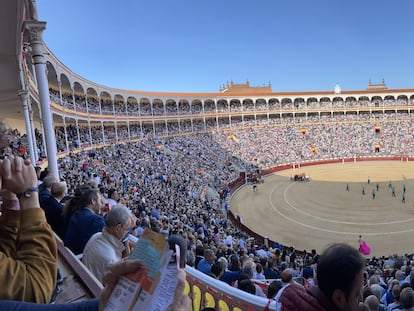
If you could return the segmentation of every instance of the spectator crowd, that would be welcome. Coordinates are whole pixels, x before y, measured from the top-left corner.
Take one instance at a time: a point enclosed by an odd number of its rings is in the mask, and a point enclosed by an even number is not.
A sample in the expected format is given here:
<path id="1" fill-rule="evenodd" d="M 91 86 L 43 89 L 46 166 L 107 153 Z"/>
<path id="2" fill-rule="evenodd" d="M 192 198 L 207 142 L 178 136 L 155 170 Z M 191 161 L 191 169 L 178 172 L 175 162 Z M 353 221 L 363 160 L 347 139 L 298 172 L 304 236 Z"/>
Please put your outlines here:
<path id="1" fill-rule="evenodd" d="M 145 139 L 67 154 L 59 160 L 59 178 L 38 169 L 40 207 L 44 209 L 48 223 L 75 254 L 84 254 L 85 263 L 100 281 L 110 264 L 128 255 L 128 246 L 123 240 L 129 234 L 138 238 L 144 229 L 148 228 L 166 235 L 179 234 L 185 239 L 187 250 L 187 264 L 216 279 L 256 295 L 283 301 L 283 289 L 289 284 L 299 283 L 308 290 L 318 284 L 317 276 L 319 255 L 316 251 L 296 250 L 292 247 L 273 245 L 256 245 L 254 239 L 237 229 L 227 218 L 229 204 L 230 184 L 239 178 L 239 170 L 254 171 L 285 163 L 294 163 L 315 159 L 338 157 L 371 156 L 377 153 L 373 145 L 379 144 L 384 155 L 407 155 L 413 153 L 411 119 L 403 114 L 378 115 L 379 132 L 374 128 L 372 122 L 365 122 L 357 117 L 350 123 L 341 116 L 334 122 L 330 119 L 325 121 L 295 118 L 278 120 L 279 124 L 272 127 L 252 127 L 223 132 L 218 131 L 188 135 L 177 135 L 155 138 L 148 134 Z M 412 292 L 404 289 L 414 287 L 414 263 L 411 256 L 406 254 L 372 259 L 366 262 L 363 268 L 364 293 L 362 303 L 368 307 L 377 305 L 385 310 L 400 306 L 402 310 Z M 65 130 L 74 134 L 80 132 L 84 133 L 86 140 L 99 135 L 99 128 L 87 132 L 85 128 Z M 123 139 L 128 131 L 122 127 L 115 131 Z M 384 121 L 406 119 L 397 128 L 393 122 Z M 16 151 L 14 144 L 6 148 L 6 153 Z M 113 254 L 102 251 L 102 247 L 113 248 Z M 14 133 L 12 141 L 18 140 L 18 133 Z M 302 121 L 308 122 L 306 127 L 302 126 Z"/>

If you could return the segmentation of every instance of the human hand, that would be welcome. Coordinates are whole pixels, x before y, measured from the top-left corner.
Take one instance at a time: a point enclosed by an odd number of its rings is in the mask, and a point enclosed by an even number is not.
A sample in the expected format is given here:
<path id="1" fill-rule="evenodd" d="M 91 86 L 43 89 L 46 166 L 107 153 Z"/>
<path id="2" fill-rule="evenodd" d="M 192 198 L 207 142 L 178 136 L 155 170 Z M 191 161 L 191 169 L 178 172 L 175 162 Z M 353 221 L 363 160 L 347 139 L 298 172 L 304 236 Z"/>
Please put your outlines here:
<path id="1" fill-rule="evenodd" d="M 145 268 L 138 260 L 122 260 L 110 266 L 108 271 L 103 280 L 105 287 L 103 290 L 99 299 L 99 310 L 103 311 L 105 306 L 109 299 L 113 290 L 115 287 L 120 276 Z M 177 269 L 177 278 L 178 280 L 174 295 L 173 303 L 168 307 L 168 311 L 190 311 L 191 302 L 190 298 L 184 294 L 185 280 L 186 275 L 184 269 Z"/>
<path id="2" fill-rule="evenodd" d="M 186 275 L 184 269 L 178 269 L 177 272 L 177 278 L 178 280 L 174 295 L 173 301 L 171 305 L 166 309 L 169 311 L 189 311 L 191 308 L 191 300 L 188 295 L 184 294 L 185 283 Z"/>
<path id="3" fill-rule="evenodd" d="M 37 182 L 37 177 L 34 168 L 29 159 L 22 159 L 21 157 L 10 155 L 9 157 L 0 161 L 0 175 L 2 179 L 1 189 L 5 189 L 16 194 L 23 192 L 28 188 L 36 186 Z"/>
<path id="4" fill-rule="evenodd" d="M 122 260 L 110 266 L 109 267 L 108 271 L 105 275 L 102 282 L 106 285 L 102 292 L 99 301 L 99 310 L 102 311 L 104 307 L 108 301 L 115 286 L 120 276 L 124 275 L 128 273 L 134 272 L 145 267 L 137 260 Z"/>
<path id="5" fill-rule="evenodd" d="M 10 155 L 8 158 L 0 161 L 0 176 L 2 177 L 2 181 L 1 190 L 7 190 L 15 194 L 18 194 L 24 192 L 29 188 L 36 187 L 37 183 L 37 177 L 34 168 L 29 159 L 22 159 L 21 157 Z M 38 192 L 32 192 L 32 194 L 29 198 L 22 196 L 19 200 L 20 206 L 20 210 L 24 210 L 30 208 L 39 208 Z"/>

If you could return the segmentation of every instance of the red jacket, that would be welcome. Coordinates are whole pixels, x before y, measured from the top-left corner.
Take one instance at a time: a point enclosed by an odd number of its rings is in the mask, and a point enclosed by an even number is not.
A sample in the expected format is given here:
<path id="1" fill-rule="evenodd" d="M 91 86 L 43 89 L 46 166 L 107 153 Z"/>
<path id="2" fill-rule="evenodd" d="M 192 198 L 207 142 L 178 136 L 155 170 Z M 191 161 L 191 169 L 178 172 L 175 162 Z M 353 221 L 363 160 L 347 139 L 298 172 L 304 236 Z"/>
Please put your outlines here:
<path id="1" fill-rule="evenodd" d="M 281 304 L 281 311 L 334 311 L 338 310 L 335 307 L 326 297 L 320 290 L 319 288 L 314 286 L 307 290 L 304 286 L 296 283 L 293 283 L 280 290 L 283 291 L 277 301 L 277 302 Z"/>

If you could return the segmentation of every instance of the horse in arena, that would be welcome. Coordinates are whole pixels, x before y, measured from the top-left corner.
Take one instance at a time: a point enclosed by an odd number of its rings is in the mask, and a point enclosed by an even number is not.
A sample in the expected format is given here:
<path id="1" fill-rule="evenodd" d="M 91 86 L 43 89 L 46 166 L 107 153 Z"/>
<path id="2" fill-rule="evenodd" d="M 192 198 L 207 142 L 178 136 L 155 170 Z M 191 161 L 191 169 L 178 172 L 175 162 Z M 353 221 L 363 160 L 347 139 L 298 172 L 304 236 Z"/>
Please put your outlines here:
<path id="1" fill-rule="evenodd" d="M 291 178 L 292 181 L 310 181 L 310 178 L 307 174 L 306 176 L 303 172 L 303 174 L 296 174 L 292 177 Z"/>

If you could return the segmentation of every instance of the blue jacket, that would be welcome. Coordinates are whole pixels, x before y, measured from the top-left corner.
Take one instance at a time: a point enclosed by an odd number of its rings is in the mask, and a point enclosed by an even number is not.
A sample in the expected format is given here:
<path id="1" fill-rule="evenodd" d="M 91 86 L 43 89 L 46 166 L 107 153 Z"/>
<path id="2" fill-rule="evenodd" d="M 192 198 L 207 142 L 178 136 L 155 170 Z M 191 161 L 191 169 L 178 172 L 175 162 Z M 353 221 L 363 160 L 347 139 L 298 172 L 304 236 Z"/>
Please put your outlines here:
<path id="1" fill-rule="evenodd" d="M 44 203 L 42 207 L 45 212 L 46 217 L 47 221 L 50 225 L 52 227 L 53 231 L 57 233 L 59 237 L 63 239 L 64 237 L 64 219 L 62 214 L 63 210 L 63 204 L 57 201 L 53 196 L 49 196 L 49 198 L 48 199 L 44 201 Z"/>
<path id="2" fill-rule="evenodd" d="M 77 211 L 71 216 L 65 236 L 64 242 L 67 247 L 76 255 L 81 254 L 86 244 L 92 235 L 98 232 L 101 232 L 105 225 L 105 221 L 103 217 L 94 213 L 94 212 L 87 208 L 82 209 Z"/>
<path id="3" fill-rule="evenodd" d="M 50 191 L 46 189 L 42 189 L 41 191 L 40 189 L 39 196 L 39 202 L 41 207 L 43 208 L 45 206 L 46 202 L 49 198 L 51 195 Z"/>
<path id="4" fill-rule="evenodd" d="M 201 259 L 197 266 L 197 270 L 198 270 L 206 274 L 209 274 L 211 271 L 211 264 L 204 258 L 202 259 Z"/>
<path id="5" fill-rule="evenodd" d="M 224 271 L 224 272 L 220 279 L 221 281 L 225 282 L 230 285 L 233 285 L 234 282 L 238 280 L 239 276 L 240 276 L 241 270 L 237 271 Z"/>

